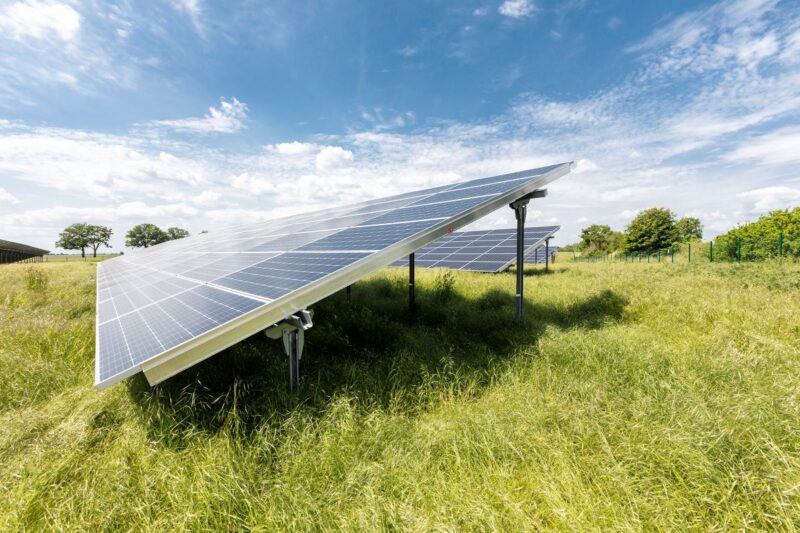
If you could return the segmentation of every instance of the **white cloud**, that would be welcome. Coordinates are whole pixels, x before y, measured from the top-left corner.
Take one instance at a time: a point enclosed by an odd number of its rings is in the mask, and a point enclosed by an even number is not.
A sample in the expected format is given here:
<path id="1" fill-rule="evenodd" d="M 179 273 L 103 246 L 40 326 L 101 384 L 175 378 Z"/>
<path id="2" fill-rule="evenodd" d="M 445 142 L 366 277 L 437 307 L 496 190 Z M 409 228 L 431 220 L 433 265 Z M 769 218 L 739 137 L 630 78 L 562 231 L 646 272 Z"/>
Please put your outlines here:
<path id="1" fill-rule="evenodd" d="M 786 37 L 783 46 L 783 50 L 780 56 L 781 61 L 785 63 L 792 64 L 800 63 L 800 29 L 798 29 Z"/>
<path id="2" fill-rule="evenodd" d="M 173 4 L 177 9 L 185 13 L 190 19 L 195 29 L 200 36 L 205 36 L 205 28 L 202 21 L 202 9 L 200 0 L 178 0 Z"/>
<path id="3" fill-rule="evenodd" d="M 12 194 L 0 186 L 0 203 L 10 203 L 14 204 L 19 203 L 19 200 Z"/>
<path id="4" fill-rule="evenodd" d="M 659 197 L 652 193 L 662 192 L 669 188 L 665 186 L 652 186 L 648 187 L 636 186 L 629 186 L 613 190 L 604 191 L 600 193 L 599 198 L 600 200 L 609 202 L 639 200 L 649 199 L 654 201 L 658 201 Z"/>
<path id="5" fill-rule="evenodd" d="M 575 164 L 574 173 L 578 174 L 586 172 L 590 172 L 598 170 L 599 167 L 592 161 L 588 159 L 579 159 Z"/>
<path id="6" fill-rule="evenodd" d="M 183 119 L 151 121 L 143 125 L 147 127 L 165 128 L 181 132 L 200 133 L 233 133 L 245 127 L 245 121 L 247 117 L 247 105 L 234 98 L 228 100 L 221 97 L 219 107 L 210 107 L 208 113 L 200 118 L 187 118 Z"/>
<path id="7" fill-rule="evenodd" d="M 197 207 L 179 203 L 169 204 L 149 205 L 140 201 L 122 203 L 116 206 L 90 207 L 57 206 L 0 216 L 0 228 L 4 225 L 27 225 L 32 223 L 39 226 L 64 227 L 72 222 L 120 223 L 142 222 L 150 219 L 167 218 L 175 220 L 198 215 Z"/>
<path id="8" fill-rule="evenodd" d="M 475 8 L 473 11 L 473 16 L 475 16 L 482 17 L 487 15 L 489 10 L 485 7 L 478 7 L 480 8 Z"/>
<path id="9" fill-rule="evenodd" d="M 797 205 L 800 200 L 800 188 L 796 188 L 785 186 L 771 186 L 751 190 L 737 194 L 738 197 L 751 203 L 751 212 L 761 214 L 773 210 L 786 208 Z"/>
<path id="10" fill-rule="evenodd" d="M 734 150 L 726 155 L 726 159 L 733 161 L 754 161 L 764 164 L 776 164 L 800 162 L 800 127 L 787 127 L 758 137 L 747 139 Z"/>
<path id="11" fill-rule="evenodd" d="M 338 146 L 326 146 L 316 155 L 316 166 L 319 171 L 328 171 L 340 168 L 353 161 L 354 156 L 352 151 L 344 149 Z"/>
<path id="12" fill-rule="evenodd" d="M 0 2 L 0 97 L 0 107 L 15 108 L 37 105 L 43 96 L 52 98 L 53 88 L 95 95 L 110 86 L 130 88 L 135 85 L 139 71 L 137 59 L 130 49 L 126 49 L 117 35 L 116 30 L 129 24 L 128 14 L 133 8 L 126 4 L 101 9 L 92 6 L 84 13 L 77 12 L 84 9 L 85 4 L 71 1 L 62 3 L 42 0 L 28 0 L 15 2 Z"/>
<path id="13" fill-rule="evenodd" d="M 230 185 L 235 188 L 257 196 L 265 194 L 272 194 L 278 192 L 278 186 L 271 180 L 263 176 L 254 175 L 248 172 L 240 173 L 229 178 Z"/>
<path id="14" fill-rule="evenodd" d="M 0 31 L 14 39 L 19 40 L 30 37 L 30 38 L 41 39 L 53 36 L 63 41 L 71 41 L 77 37 L 81 27 L 81 15 L 69 5 L 64 3 L 49 1 L 26 0 L 7 4 L 0 8 Z"/>
<path id="15" fill-rule="evenodd" d="M 211 206 L 216 204 L 222 198 L 222 194 L 218 191 L 214 190 L 206 190 L 192 199 L 193 203 L 200 206 Z"/>
<path id="16" fill-rule="evenodd" d="M 415 55 L 419 52 L 419 48 L 409 45 L 408 45 L 399 50 L 398 49 L 398 54 L 405 57 L 411 57 Z"/>
<path id="17" fill-rule="evenodd" d="M 391 109 L 376 107 L 369 111 L 361 111 L 361 118 L 370 124 L 373 130 L 380 131 L 401 128 L 416 123 L 416 115 L 410 111 L 401 112 Z"/>
<path id="18" fill-rule="evenodd" d="M 535 5 L 529 0 L 505 0 L 498 8 L 499 13 L 505 16 L 513 18 L 523 18 L 532 15 L 537 9 Z"/>
<path id="19" fill-rule="evenodd" d="M 133 138 L 54 128 L 32 128 L 0 133 L 0 178 L 21 180 L 44 187 L 99 199 L 119 198 L 133 194 L 160 197 L 171 193 L 178 194 L 186 186 L 201 186 L 207 183 L 205 165 L 201 162 L 178 156 Z"/>
<path id="20" fill-rule="evenodd" d="M 623 22 L 621 18 L 614 16 L 609 19 L 606 25 L 608 28 L 613 30 L 616 29 L 621 26 Z"/>
<path id="21" fill-rule="evenodd" d="M 618 218 L 624 220 L 631 220 L 643 209 L 627 209 L 618 213 Z"/>
<path id="22" fill-rule="evenodd" d="M 297 155 L 306 154 L 319 149 L 319 146 L 313 143 L 306 143 L 295 141 L 292 142 L 272 144 L 265 146 L 265 150 L 279 154 L 286 155 Z"/>

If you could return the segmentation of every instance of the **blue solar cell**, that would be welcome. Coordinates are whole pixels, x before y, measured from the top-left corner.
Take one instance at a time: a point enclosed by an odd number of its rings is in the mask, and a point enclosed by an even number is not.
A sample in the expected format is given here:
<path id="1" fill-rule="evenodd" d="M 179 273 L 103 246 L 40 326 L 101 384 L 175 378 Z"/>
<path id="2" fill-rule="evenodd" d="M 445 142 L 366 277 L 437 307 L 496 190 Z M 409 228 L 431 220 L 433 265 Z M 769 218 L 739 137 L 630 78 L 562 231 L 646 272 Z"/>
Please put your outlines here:
<path id="1" fill-rule="evenodd" d="M 98 352 L 104 356 L 98 359 L 98 377 L 102 380 L 106 380 L 129 369 L 135 364 L 131 356 L 119 321 L 113 321 L 99 326 L 98 331 Z"/>
<path id="2" fill-rule="evenodd" d="M 133 360 L 138 363 L 145 360 L 150 357 L 163 351 L 165 348 L 151 330 L 138 311 L 135 311 L 119 317 L 118 321 L 124 332 L 126 342 Z"/>
<path id="3" fill-rule="evenodd" d="M 363 253 L 286 253 L 219 279 L 215 280 L 215 284 L 248 293 L 271 299 L 275 299 L 354 262 L 369 254 Z"/>
<path id="4" fill-rule="evenodd" d="M 299 248 L 298 250 L 319 251 L 325 250 L 336 251 L 356 251 L 360 250 L 371 251 L 379 250 L 430 227 L 429 221 L 395 224 L 390 224 L 379 226 L 359 226 L 346 229 L 323 239 Z"/>
<path id="5" fill-rule="evenodd" d="M 164 311 L 176 322 L 183 328 L 190 332 L 193 336 L 197 336 L 217 326 L 219 322 L 190 307 L 176 298 L 168 299 L 158 303 L 157 306 Z"/>

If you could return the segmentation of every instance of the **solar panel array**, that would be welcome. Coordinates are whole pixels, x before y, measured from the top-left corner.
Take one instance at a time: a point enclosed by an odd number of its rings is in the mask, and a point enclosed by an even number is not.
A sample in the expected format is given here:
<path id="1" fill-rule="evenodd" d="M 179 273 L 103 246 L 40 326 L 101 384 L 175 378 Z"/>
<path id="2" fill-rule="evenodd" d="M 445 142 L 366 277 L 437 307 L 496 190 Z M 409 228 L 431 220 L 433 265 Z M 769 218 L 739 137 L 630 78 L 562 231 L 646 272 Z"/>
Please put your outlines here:
<path id="1" fill-rule="evenodd" d="M 441 268 L 485 272 L 497 272 L 505 270 L 516 261 L 516 228 L 510 229 L 482 230 L 451 233 L 440 238 L 415 252 L 415 266 L 426 268 Z M 524 249 L 526 255 L 534 252 L 536 248 L 544 245 L 545 240 L 559 230 L 559 226 L 525 228 Z M 394 262 L 392 266 L 408 266 L 408 258 Z"/>
<path id="2" fill-rule="evenodd" d="M 98 265 L 97 304 L 96 387 L 102 388 L 143 370 L 152 385 L 318 301 L 442 235 L 468 223 L 568 173 L 570 163 L 558 165 L 438 187 L 358 204 L 241 226 L 180 239 L 105 261 Z"/>
<path id="3" fill-rule="evenodd" d="M 547 251 L 544 246 L 540 246 L 531 252 L 526 255 L 525 259 L 525 263 L 534 264 L 544 264 Z M 553 262 L 559 248 L 551 246 L 549 248 L 550 259 L 548 261 Z"/>

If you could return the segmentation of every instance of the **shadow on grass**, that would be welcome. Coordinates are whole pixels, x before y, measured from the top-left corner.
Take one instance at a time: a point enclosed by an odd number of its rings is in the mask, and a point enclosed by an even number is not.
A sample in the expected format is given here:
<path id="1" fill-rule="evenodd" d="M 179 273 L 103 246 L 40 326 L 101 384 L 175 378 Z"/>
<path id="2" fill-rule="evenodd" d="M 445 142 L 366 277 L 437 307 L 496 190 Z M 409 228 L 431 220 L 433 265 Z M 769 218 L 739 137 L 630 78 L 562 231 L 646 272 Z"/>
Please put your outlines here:
<path id="1" fill-rule="evenodd" d="M 202 431 L 214 432 L 232 425 L 246 433 L 264 424 L 280 425 L 291 415 L 317 417 L 326 411 L 334 397 L 345 396 L 359 408 L 389 407 L 411 413 L 426 404 L 426 398 L 439 397 L 443 386 L 452 393 L 468 388 L 474 394 L 492 381 L 492 372 L 520 346 L 534 346 L 548 324 L 561 328 L 599 328 L 622 317 L 627 301 L 612 291 L 600 292 L 568 307 L 546 302 L 526 304 L 523 322 L 516 323 L 513 292 L 493 289 L 471 298 L 453 289 L 453 282 L 442 279 L 417 285 L 417 312 L 408 312 L 406 280 L 379 278 L 354 285 L 350 303 L 339 293 L 315 305 L 314 327 L 306 333 L 306 347 L 301 364 L 301 390 L 297 395 L 287 392 L 287 359 L 281 343 L 257 334 L 151 389 L 141 374 L 128 381 L 128 391 L 154 438 L 180 446 L 185 436 Z"/>

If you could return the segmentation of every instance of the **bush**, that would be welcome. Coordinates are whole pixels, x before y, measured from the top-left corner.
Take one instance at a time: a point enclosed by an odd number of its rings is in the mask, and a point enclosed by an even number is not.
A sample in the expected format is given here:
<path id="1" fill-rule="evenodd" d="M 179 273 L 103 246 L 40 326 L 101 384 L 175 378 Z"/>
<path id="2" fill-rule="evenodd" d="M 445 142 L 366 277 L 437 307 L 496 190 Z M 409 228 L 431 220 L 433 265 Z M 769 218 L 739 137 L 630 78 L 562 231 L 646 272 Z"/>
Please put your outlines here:
<path id="1" fill-rule="evenodd" d="M 783 256 L 796 258 L 800 257 L 800 206 L 790 210 L 781 210 L 773 211 L 754 222 L 741 225 L 718 237 L 715 242 L 715 254 L 719 259 L 736 260 L 739 240 L 741 238 L 741 260 L 761 260 L 778 257 L 780 233 L 783 233 Z"/>

